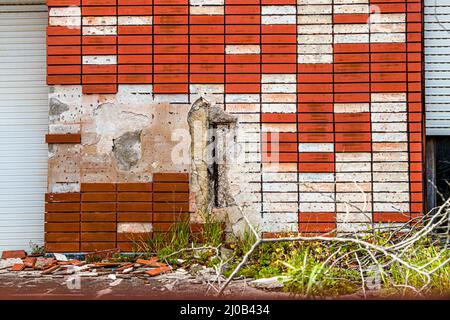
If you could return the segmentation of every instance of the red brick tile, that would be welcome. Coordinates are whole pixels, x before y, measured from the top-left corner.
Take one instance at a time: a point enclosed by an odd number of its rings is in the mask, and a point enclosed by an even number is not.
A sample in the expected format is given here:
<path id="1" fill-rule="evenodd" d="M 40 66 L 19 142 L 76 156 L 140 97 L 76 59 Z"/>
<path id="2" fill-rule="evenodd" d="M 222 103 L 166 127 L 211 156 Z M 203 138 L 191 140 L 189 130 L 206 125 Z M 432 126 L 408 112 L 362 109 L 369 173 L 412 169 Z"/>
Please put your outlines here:
<path id="1" fill-rule="evenodd" d="M 11 271 L 23 271 L 21 270 L 25 269 L 25 265 L 23 264 L 15 264 L 11 267 Z"/>
<path id="2" fill-rule="evenodd" d="M 27 254 L 26 253 L 24 250 L 6 250 L 2 252 L 1 260 L 2 259 L 17 258 L 21 258 L 21 259 L 25 258 Z"/>

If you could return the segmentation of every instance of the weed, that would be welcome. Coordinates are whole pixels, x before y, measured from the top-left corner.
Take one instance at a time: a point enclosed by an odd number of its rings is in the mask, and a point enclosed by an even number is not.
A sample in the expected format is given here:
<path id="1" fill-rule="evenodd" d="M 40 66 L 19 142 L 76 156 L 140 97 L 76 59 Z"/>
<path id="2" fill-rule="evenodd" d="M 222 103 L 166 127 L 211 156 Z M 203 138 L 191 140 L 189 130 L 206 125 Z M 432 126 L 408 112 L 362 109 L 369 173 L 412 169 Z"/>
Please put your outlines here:
<path id="1" fill-rule="evenodd" d="M 136 250 L 143 253 L 148 256 L 152 256 L 156 254 L 159 257 L 163 259 L 174 252 L 189 246 L 190 234 L 189 225 L 188 221 L 185 221 L 174 224 L 171 228 L 168 233 L 154 232 L 152 237 L 149 237 L 145 239 L 139 239 L 135 241 L 133 245 Z"/>
<path id="2" fill-rule="evenodd" d="M 243 255 L 251 249 L 251 248 L 257 240 L 255 236 L 251 230 L 247 229 L 245 229 L 242 234 L 243 235 L 237 236 L 235 236 L 235 242 L 229 245 L 234 250 L 236 255 L 239 256 Z"/>
<path id="3" fill-rule="evenodd" d="M 217 247 L 223 242 L 224 238 L 223 223 L 213 214 L 209 211 L 202 211 L 197 214 L 202 218 L 203 222 L 203 226 L 200 239 L 203 244 L 207 246 L 212 246 Z"/>
<path id="4" fill-rule="evenodd" d="M 37 244 L 30 240 L 29 245 L 31 249 L 31 255 L 44 255 L 45 253 L 45 246 Z"/>

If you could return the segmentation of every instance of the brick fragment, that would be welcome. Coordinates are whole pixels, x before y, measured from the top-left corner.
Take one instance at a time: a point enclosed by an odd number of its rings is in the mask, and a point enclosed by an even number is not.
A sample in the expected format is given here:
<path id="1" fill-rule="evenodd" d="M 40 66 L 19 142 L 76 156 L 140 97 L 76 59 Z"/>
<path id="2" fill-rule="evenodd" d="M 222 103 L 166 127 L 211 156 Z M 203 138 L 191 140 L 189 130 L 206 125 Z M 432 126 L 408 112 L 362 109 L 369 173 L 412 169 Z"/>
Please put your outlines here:
<path id="1" fill-rule="evenodd" d="M 23 261 L 23 262 L 25 266 L 25 267 L 29 268 L 33 268 L 35 266 L 37 259 L 36 257 L 26 257 Z"/>
<path id="2" fill-rule="evenodd" d="M 59 265 L 55 265 L 53 266 L 52 266 L 41 272 L 42 275 L 52 274 L 54 272 L 61 267 Z"/>
<path id="3" fill-rule="evenodd" d="M 153 277 L 154 276 L 156 276 L 171 270 L 171 268 L 169 266 L 166 265 L 153 269 L 145 271 L 147 272 L 145 273 Z"/>
<path id="4" fill-rule="evenodd" d="M 4 251 L 3 250 L 1 259 L 18 258 L 22 259 L 25 258 L 27 256 L 26 252 L 23 250 L 15 250 L 11 251 Z"/>
<path id="5" fill-rule="evenodd" d="M 11 269 L 11 271 L 23 271 L 21 270 L 25 269 L 25 264 L 14 264 Z"/>
<path id="6" fill-rule="evenodd" d="M 157 262 L 158 258 L 154 257 L 149 260 L 143 259 L 137 259 L 136 262 L 137 263 L 139 264 L 152 266 L 159 267 L 161 266 L 161 264 Z"/>

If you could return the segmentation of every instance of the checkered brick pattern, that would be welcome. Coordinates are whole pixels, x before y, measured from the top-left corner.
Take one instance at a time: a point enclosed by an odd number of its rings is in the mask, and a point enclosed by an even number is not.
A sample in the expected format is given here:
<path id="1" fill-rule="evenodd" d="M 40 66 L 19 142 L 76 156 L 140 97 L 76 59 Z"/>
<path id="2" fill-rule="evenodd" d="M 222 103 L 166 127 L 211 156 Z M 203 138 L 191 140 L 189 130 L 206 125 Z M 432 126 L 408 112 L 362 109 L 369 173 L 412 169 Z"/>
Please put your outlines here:
<path id="1" fill-rule="evenodd" d="M 49 12 L 48 43 L 48 84 L 81 85 L 85 94 L 115 94 L 121 84 L 146 85 L 155 101 L 192 102 L 200 95 L 239 117 L 240 134 L 237 141 L 246 147 L 247 159 L 242 169 L 250 181 L 245 191 L 251 196 L 252 208 L 262 213 L 264 224 L 261 230 L 267 233 L 290 231 L 314 234 L 336 230 L 342 233 L 364 230 L 372 223 L 401 223 L 422 212 L 422 172 L 423 128 L 421 87 L 422 9 L 420 0 L 48 0 Z"/>

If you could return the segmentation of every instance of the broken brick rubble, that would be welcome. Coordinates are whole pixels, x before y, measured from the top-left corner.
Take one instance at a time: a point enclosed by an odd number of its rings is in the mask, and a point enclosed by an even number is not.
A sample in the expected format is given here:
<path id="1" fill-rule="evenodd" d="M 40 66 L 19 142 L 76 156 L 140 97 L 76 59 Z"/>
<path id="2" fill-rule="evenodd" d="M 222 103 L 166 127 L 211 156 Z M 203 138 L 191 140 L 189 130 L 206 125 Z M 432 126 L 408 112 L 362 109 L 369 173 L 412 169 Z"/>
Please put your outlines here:
<path id="1" fill-rule="evenodd" d="M 18 258 L 22 259 L 26 257 L 27 255 L 25 251 L 23 250 L 15 250 L 13 251 L 3 251 L 2 254 L 2 259 L 14 258 Z"/>

